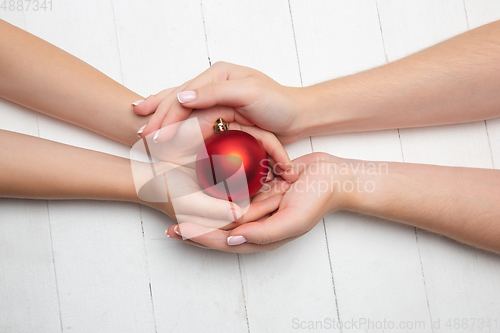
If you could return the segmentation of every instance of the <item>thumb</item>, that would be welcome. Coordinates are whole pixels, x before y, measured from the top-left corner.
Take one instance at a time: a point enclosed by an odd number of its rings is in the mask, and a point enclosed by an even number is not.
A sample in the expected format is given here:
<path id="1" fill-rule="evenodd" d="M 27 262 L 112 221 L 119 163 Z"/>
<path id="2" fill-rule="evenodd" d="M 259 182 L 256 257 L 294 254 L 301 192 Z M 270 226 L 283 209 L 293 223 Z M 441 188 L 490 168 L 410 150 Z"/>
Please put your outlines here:
<path id="1" fill-rule="evenodd" d="M 177 95 L 179 101 L 184 107 L 192 109 L 203 109 L 218 105 L 222 105 L 234 107 L 241 107 L 249 105 L 251 101 L 251 97 L 254 93 L 253 89 L 251 89 L 248 79 L 236 79 L 238 80 L 218 81 L 214 81 L 209 83 L 194 90 L 188 90 L 180 92 Z"/>

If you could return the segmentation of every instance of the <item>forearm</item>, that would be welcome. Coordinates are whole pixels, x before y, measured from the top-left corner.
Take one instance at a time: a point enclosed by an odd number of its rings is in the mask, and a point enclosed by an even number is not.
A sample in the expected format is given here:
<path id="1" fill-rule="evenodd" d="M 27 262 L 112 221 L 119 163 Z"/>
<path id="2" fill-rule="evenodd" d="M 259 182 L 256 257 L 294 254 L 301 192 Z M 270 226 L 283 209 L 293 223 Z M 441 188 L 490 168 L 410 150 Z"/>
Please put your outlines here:
<path id="1" fill-rule="evenodd" d="M 0 97 L 7 99 L 32 109 L 46 114 L 78 125 L 129 145 L 134 144 L 137 140 L 136 132 L 150 118 L 135 115 L 130 104 L 141 97 L 105 75 L 86 63 L 64 51 L 18 28 L 0 20 L 0 89 Z"/>
<path id="2" fill-rule="evenodd" d="M 362 213 L 397 221 L 441 234 L 468 244 L 500 253 L 500 174 L 499 170 L 450 167 L 414 164 L 394 163 L 387 163 L 387 168 L 381 168 L 377 175 L 361 175 L 361 180 L 366 182 L 372 181 L 367 188 L 371 191 L 373 184 L 374 192 L 362 191 L 353 192 L 350 209 Z"/>
<path id="3" fill-rule="evenodd" d="M 89 199 L 135 201 L 134 188 L 129 161 L 126 159 L 98 152 L 70 146 L 47 140 L 12 132 L 0 130 L 0 197 L 50 199 Z"/>
<path id="4" fill-rule="evenodd" d="M 39 199 L 80 199 L 109 200 L 135 202 L 147 205 L 166 213 L 171 216 L 175 216 L 169 203 L 152 203 L 144 202 L 137 197 L 130 161 L 127 159 L 103 153 L 71 146 L 39 138 L 8 131 L 0 130 L 0 197 Z"/>
<path id="5" fill-rule="evenodd" d="M 314 112 L 313 116 L 306 119 L 306 129 L 303 136 L 359 131 L 413 127 L 474 121 L 492 118 L 500 116 L 500 50 L 500 20 L 473 30 L 417 53 L 389 64 L 360 73 L 304 88 L 303 107 Z"/>

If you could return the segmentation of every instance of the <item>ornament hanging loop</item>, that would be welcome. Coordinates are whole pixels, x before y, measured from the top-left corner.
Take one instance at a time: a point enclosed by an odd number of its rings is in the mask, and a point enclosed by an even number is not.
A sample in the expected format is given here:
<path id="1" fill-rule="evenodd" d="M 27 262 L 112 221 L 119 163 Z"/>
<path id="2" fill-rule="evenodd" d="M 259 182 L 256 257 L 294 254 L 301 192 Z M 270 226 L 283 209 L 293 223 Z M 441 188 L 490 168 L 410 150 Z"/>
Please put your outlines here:
<path id="1" fill-rule="evenodd" d="M 223 132 L 228 130 L 228 126 L 226 122 L 221 118 L 218 118 L 214 124 L 213 126 L 216 134 L 217 133 Z"/>

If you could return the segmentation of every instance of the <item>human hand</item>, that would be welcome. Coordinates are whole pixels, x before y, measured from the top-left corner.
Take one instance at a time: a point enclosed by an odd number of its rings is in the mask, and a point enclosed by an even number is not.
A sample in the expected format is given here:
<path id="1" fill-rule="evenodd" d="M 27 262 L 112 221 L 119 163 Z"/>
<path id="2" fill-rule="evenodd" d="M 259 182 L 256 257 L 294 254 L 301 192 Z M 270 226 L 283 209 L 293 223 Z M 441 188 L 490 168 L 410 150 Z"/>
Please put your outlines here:
<path id="1" fill-rule="evenodd" d="M 279 202 L 274 199 L 253 204 L 249 204 L 248 200 L 236 203 L 214 198 L 204 193 L 198 182 L 195 170 L 196 154 L 208 136 L 214 135 L 213 126 L 211 120 L 215 115 L 224 116 L 223 107 L 216 107 L 201 114 L 200 118 L 196 118 L 196 112 L 178 127 L 174 136 L 171 140 L 161 143 L 153 143 L 151 134 L 135 144 L 131 151 L 132 169 L 138 196 L 142 203 L 155 207 L 165 212 L 180 223 L 188 221 L 206 226 L 221 228 L 230 228 L 229 224 L 234 221 L 249 221 L 248 218 L 259 218 L 277 209 Z M 291 166 L 287 153 L 273 134 L 256 127 L 242 126 L 235 122 L 230 122 L 229 130 L 243 130 L 254 136 L 271 155 L 270 160 L 270 171 L 276 164 L 275 160 L 289 164 L 289 170 L 281 172 L 283 176 L 294 182 L 297 178 L 297 174 L 289 171 L 295 171 Z M 153 162 L 148 155 L 156 156 L 160 161 Z M 269 172 L 267 181 L 274 179 L 273 173 Z M 240 218 L 249 209 L 246 220 Z M 171 130 L 166 126 L 165 130 Z"/>
<path id="2" fill-rule="evenodd" d="M 272 212 L 278 208 L 280 200 L 275 194 L 280 194 L 276 190 L 270 195 L 257 201 L 244 200 L 237 202 L 233 202 L 213 197 L 205 193 L 198 183 L 193 164 L 182 166 L 164 162 L 156 162 L 153 167 L 157 170 L 158 175 L 140 186 L 138 193 L 139 202 L 157 209 L 167 214 L 179 223 L 190 222 L 206 227 L 227 230 L 233 228 L 241 223 L 256 220 Z M 151 169 L 151 165 L 135 162 L 133 167 L 135 180 Z M 277 178 L 265 183 L 266 187 L 271 187 L 277 182 Z M 285 191 L 286 187 L 281 187 Z"/>
<path id="3" fill-rule="evenodd" d="M 313 153 L 299 158 L 293 161 L 300 172 L 298 180 L 288 188 L 282 197 L 277 211 L 256 221 L 241 224 L 232 230 L 220 230 L 203 226 L 193 223 L 184 223 L 167 228 L 166 234 L 170 237 L 175 238 L 194 245 L 230 252 L 247 253 L 275 249 L 303 235 L 313 228 L 322 217 L 329 212 L 339 209 L 348 208 L 350 200 L 349 193 L 343 191 L 343 182 L 348 180 L 349 175 L 343 175 L 336 172 L 336 165 L 345 160 L 323 153 Z M 254 202 L 263 199 L 269 199 L 268 195 L 263 191 L 254 198 Z M 279 187 L 281 183 L 277 182 L 273 187 Z"/>
<path id="4" fill-rule="evenodd" d="M 266 75 L 254 69 L 223 62 L 217 62 L 197 77 L 176 88 L 171 88 L 149 97 L 143 102 L 134 106 L 134 112 L 140 115 L 148 115 L 154 113 L 145 128 L 142 129 L 142 136 L 155 133 L 157 142 L 163 142 L 169 140 L 174 133 L 165 132 L 162 128 L 179 122 L 188 118 L 193 109 L 206 109 L 218 105 L 228 106 L 229 117 L 240 124 L 248 126 L 256 125 L 261 128 L 275 133 L 283 144 L 291 143 L 301 138 L 304 123 L 303 114 L 300 110 L 300 106 L 305 98 L 304 88 L 286 87 L 279 84 Z"/>
<path id="5" fill-rule="evenodd" d="M 298 172 L 292 168 L 292 164 L 286 151 L 273 133 L 263 130 L 256 126 L 247 126 L 241 125 L 236 121 L 234 112 L 230 107 L 222 106 L 216 106 L 203 110 L 195 110 L 189 115 L 188 119 L 162 128 L 163 132 L 172 136 L 168 141 L 162 142 L 155 140 L 155 132 L 141 132 L 140 137 L 147 142 L 150 151 L 152 155 L 163 161 L 172 162 L 179 165 L 183 165 L 194 161 L 199 148 L 207 138 L 215 134 L 213 127 L 215 121 L 221 116 L 229 125 L 229 130 L 242 130 L 254 136 L 262 145 L 268 154 L 271 168 L 274 172 L 289 182 L 294 182 L 298 176 Z M 273 174 L 269 173 L 269 178 L 272 179 Z"/>

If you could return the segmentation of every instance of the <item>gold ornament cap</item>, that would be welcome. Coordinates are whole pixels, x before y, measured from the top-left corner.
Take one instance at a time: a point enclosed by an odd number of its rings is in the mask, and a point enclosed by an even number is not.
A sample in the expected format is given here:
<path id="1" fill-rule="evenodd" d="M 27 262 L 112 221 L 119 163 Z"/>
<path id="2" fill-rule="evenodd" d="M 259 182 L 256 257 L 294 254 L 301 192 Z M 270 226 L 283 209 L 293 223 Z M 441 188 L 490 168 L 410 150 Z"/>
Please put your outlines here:
<path id="1" fill-rule="evenodd" d="M 216 134 L 221 132 L 228 131 L 228 124 L 225 122 L 224 122 L 223 118 L 218 118 L 214 124 L 213 126 Z"/>

